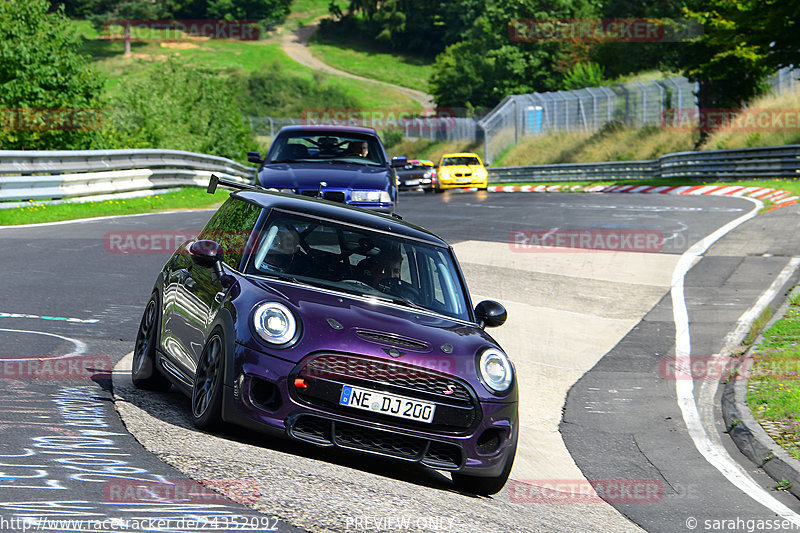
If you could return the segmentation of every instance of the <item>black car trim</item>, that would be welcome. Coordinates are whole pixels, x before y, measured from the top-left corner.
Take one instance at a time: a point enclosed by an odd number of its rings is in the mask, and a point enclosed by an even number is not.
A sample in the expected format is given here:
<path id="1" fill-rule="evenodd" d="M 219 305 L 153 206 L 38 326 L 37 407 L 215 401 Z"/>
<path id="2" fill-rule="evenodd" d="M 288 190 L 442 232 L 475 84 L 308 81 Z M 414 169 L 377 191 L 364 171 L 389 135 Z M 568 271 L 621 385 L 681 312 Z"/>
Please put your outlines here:
<path id="1" fill-rule="evenodd" d="M 297 211 L 280 207 L 273 207 L 271 211 L 298 216 L 302 218 L 319 220 L 335 224 L 382 234 L 391 236 L 395 238 L 412 240 L 441 248 L 449 248 L 449 245 L 422 238 L 409 235 L 399 234 L 392 231 L 388 231 L 378 227 L 363 225 L 351 222 L 308 213 L 308 212 Z M 334 204 L 340 206 L 342 204 Z"/>
<path id="2" fill-rule="evenodd" d="M 301 412 L 290 415 L 284 422 L 288 435 L 294 439 L 320 446 L 333 447 L 361 452 L 411 462 L 419 463 L 432 468 L 451 471 L 461 470 L 466 462 L 466 452 L 462 443 L 438 439 L 380 427 L 353 420 L 348 420 L 333 416 L 314 413 Z M 360 446 L 349 443 L 338 434 L 337 425 L 343 428 L 351 429 L 368 437 L 369 435 L 391 439 L 404 439 L 408 447 L 414 445 L 418 446 L 417 450 L 410 450 L 406 455 L 375 449 L 378 447 Z M 432 446 L 436 446 L 440 448 L 448 447 L 459 455 L 458 461 L 447 461 L 434 457 L 430 457 Z M 297 430 L 300 420 L 312 420 L 313 418 L 320 427 L 316 434 L 306 433 Z M 437 450 L 440 455 L 442 450 Z"/>

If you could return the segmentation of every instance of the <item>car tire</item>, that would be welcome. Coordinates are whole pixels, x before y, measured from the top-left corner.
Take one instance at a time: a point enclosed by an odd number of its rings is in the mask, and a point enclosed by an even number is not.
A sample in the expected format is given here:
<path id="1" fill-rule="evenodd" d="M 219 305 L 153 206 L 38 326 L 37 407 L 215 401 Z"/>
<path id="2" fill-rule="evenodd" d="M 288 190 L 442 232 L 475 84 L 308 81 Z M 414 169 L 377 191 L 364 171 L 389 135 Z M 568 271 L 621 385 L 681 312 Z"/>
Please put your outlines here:
<path id="1" fill-rule="evenodd" d="M 158 295 L 155 291 L 150 298 L 141 320 L 134 347 L 131 374 L 133 384 L 138 388 L 150 390 L 165 391 L 171 387 L 169 380 L 156 369 L 157 348 L 159 337 L 158 333 L 160 316 L 160 308 Z"/>
<path id="2" fill-rule="evenodd" d="M 428 194 L 433 192 L 433 188 L 425 188 L 423 189 L 424 193 Z"/>
<path id="3" fill-rule="evenodd" d="M 225 344 L 221 330 L 215 328 L 206 343 L 197 365 L 192 391 L 191 404 L 193 421 L 196 427 L 210 431 L 219 429 L 223 425 L 222 416 L 221 417 L 225 360 Z"/>
<path id="4" fill-rule="evenodd" d="M 509 477 L 513 464 L 517 446 L 515 441 L 500 475 L 493 477 L 484 477 L 461 474 L 455 472 L 451 474 L 452 479 L 455 486 L 462 491 L 485 496 L 493 495 L 500 491 L 505 485 Z"/>

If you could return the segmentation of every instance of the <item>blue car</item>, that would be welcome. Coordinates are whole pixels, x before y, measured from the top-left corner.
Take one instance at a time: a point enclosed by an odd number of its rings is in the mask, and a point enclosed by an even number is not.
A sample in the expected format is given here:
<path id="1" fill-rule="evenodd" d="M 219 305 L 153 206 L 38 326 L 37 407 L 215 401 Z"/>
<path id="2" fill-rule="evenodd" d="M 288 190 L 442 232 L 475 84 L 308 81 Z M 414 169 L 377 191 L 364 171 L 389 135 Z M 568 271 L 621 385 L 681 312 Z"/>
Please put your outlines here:
<path id="1" fill-rule="evenodd" d="M 482 494 L 500 492 L 509 476 L 515 455 L 519 431 L 517 381 L 511 360 L 485 329 L 502 325 L 508 317 L 503 305 L 487 299 L 474 306 L 452 248 L 436 235 L 395 217 L 319 200 L 221 181 L 238 188 L 214 215 L 197 238 L 180 245 L 158 275 L 140 325 L 133 354 L 132 379 L 137 388 L 165 390 L 173 386 L 190 398 L 191 416 L 197 427 L 210 430 L 233 424 L 317 446 L 373 455 L 450 472 L 456 489 Z M 218 184 L 214 176 L 210 191 Z"/>
<path id="2" fill-rule="evenodd" d="M 280 191 L 314 197 L 389 213 L 394 212 L 397 201 L 397 175 L 394 169 L 405 165 L 406 157 L 395 157 L 390 162 L 375 129 L 359 127 L 327 126 L 288 126 L 281 129 L 273 141 L 265 158 L 258 152 L 249 152 L 248 161 L 259 164 L 258 181 L 262 187 Z"/>

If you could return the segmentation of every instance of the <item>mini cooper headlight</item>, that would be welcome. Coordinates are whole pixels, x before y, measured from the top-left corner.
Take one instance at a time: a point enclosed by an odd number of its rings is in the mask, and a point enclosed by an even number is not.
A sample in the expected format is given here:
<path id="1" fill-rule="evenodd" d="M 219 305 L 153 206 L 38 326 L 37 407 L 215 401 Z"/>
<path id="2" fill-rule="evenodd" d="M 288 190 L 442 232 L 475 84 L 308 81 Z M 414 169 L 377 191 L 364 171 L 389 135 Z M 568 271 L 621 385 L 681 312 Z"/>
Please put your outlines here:
<path id="1" fill-rule="evenodd" d="M 351 201 L 358 202 L 375 202 L 386 203 L 391 202 L 391 197 L 387 191 L 352 191 L 351 196 Z"/>
<path id="2" fill-rule="evenodd" d="M 513 372 L 511 364 L 507 356 L 501 351 L 495 348 L 490 347 L 483 350 L 480 355 L 478 362 L 478 372 L 482 383 L 487 390 L 494 394 L 505 394 L 509 389 L 513 381 Z"/>
<path id="3" fill-rule="evenodd" d="M 266 302 L 259 305 L 255 310 L 253 316 L 253 322 L 256 333 L 267 343 L 279 346 L 288 344 L 294 339 L 297 332 L 297 322 L 292 312 L 285 305 L 275 302 Z"/>

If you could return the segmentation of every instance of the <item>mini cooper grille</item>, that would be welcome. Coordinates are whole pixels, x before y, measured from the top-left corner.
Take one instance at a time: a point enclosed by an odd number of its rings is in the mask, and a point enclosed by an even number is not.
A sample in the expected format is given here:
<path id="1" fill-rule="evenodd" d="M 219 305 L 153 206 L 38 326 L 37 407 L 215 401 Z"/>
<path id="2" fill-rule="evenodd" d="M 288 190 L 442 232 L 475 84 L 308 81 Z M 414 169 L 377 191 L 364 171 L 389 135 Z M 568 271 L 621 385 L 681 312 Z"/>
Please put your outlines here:
<path id="1" fill-rule="evenodd" d="M 432 467 L 448 470 L 455 470 L 461 467 L 463 454 L 462 449 L 457 445 L 370 428 L 345 422 L 331 420 L 311 415 L 301 415 L 290 426 L 290 434 L 298 439 L 324 445 L 334 445 L 422 463 Z"/>
<path id="2" fill-rule="evenodd" d="M 425 343 L 410 339 L 378 333 L 363 331 L 358 331 L 356 334 L 365 340 L 381 344 L 418 351 L 429 351 L 429 346 Z"/>
<path id="3" fill-rule="evenodd" d="M 370 360 L 338 355 L 324 355 L 311 360 L 303 369 L 301 374 L 311 377 L 327 379 L 357 379 L 376 382 L 436 395 L 466 402 L 471 402 L 471 396 L 466 387 L 454 379 L 435 373 L 424 368 L 392 361 Z"/>

